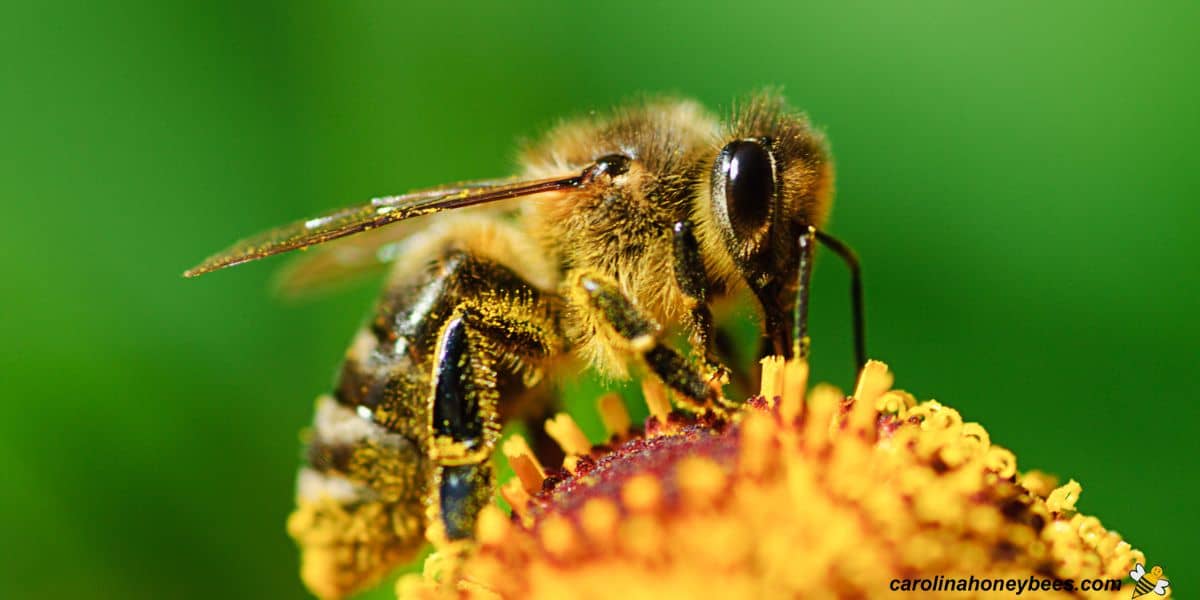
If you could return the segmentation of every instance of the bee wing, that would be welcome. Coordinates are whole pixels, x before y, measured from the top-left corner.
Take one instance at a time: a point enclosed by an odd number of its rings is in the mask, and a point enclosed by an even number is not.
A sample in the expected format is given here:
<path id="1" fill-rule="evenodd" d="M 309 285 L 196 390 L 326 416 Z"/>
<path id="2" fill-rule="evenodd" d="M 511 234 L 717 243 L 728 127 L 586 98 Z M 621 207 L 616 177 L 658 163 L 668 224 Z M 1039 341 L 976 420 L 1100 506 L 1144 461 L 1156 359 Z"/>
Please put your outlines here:
<path id="1" fill-rule="evenodd" d="M 1155 586 L 1154 591 L 1156 594 L 1162 596 L 1166 594 L 1166 589 L 1169 585 L 1169 581 L 1166 579 L 1159 579 Z"/>
<path id="2" fill-rule="evenodd" d="M 470 184 L 447 188 L 439 188 L 374 199 L 365 204 L 334 210 L 313 218 L 294 222 L 245 239 L 210 257 L 184 273 L 184 277 L 195 277 L 212 271 L 296 249 L 302 249 L 414 217 L 432 214 L 446 210 L 536 194 L 565 191 L 579 186 L 588 180 L 588 170 L 582 174 L 566 177 L 498 183 L 482 183 L 475 187 Z"/>
<path id="3" fill-rule="evenodd" d="M 1134 566 L 1136 567 L 1129 573 L 1130 576 L 1135 582 L 1138 581 L 1144 576 L 1145 572 L 1144 565 L 1139 563 Z"/>
<path id="4" fill-rule="evenodd" d="M 386 227 L 378 228 L 328 243 L 297 256 L 277 272 L 272 283 L 275 292 L 286 298 L 298 298 L 317 295 L 378 274 L 397 257 L 403 241 L 421 226 L 421 220 L 410 220 Z M 457 191 L 500 186 L 513 183 L 512 179 L 488 180 L 459 183 L 441 187 L 437 191 Z M 431 189 L 420 191 L 425 194 L 436 190 Z"/>

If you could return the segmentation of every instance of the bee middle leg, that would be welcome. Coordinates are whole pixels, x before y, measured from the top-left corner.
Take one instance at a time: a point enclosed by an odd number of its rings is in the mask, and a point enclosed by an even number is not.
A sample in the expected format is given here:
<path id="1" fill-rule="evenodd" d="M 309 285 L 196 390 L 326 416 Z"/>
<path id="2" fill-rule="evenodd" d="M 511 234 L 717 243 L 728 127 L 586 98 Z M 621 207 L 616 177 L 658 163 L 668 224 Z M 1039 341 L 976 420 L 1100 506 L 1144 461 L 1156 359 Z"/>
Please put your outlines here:
<path id="1" fill-rule="evenodd" d="M 711 403 L 715 404 L 722 401 L 719 389 L 710 384 L 710 378 L 704 377 L 698 369 L 681 354 L 659 340 L 660 328 L 650 317 L 646 315 L 623 293 L 615 282 L 604 276 L 590 272 L 584 272 L 575 276 L 573 284 L 573 294 L 582 299 L 582 303 L 621 339 L 627 349 L 640 357 L 649 369 L 670 388 L 698 407 Z"/>

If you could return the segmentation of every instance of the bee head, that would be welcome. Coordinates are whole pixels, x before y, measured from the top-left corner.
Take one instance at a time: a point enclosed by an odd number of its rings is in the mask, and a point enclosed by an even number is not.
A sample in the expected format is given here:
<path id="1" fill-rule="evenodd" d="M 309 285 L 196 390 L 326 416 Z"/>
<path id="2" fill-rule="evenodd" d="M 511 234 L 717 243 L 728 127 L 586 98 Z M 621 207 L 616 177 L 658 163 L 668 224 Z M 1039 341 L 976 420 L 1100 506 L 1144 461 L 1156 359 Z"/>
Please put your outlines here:
<path id="1" fill-rule="evenodd" d="M 735 121 L 733 133 L 717 155 L 712 167 L 710 182 L 711 213 L 716 228 L 735 269 L 758 299 L 763 309 L 768 350 L 789 357 L 800 253 L 799 239 L 809 228 L 822 226 L 829 209 L 832 184 L 832 169 L 821 137 L 810 129 L 804 119 L 765 109 L 760 105 Z"/>

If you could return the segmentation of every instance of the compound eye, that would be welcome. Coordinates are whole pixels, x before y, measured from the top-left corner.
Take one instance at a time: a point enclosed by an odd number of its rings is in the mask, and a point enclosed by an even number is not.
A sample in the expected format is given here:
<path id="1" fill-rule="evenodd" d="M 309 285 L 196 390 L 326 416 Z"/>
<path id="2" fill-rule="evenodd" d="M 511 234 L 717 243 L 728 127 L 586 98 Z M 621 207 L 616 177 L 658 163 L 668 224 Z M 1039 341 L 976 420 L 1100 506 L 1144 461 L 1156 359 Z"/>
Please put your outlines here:
<path id="1" fill-rule="evenodd" d="M 771 202 L 775 193 L 775 182 L 773 162 L 769 151 L 758 141 L 741 140 L 733 142 L 726 146 L 722 154 L 725 158 L 725 187 L 724 191 L 727 215 L 733 230 L 740 238 L 750 238 L 764 226 L 769 215 Z"/>

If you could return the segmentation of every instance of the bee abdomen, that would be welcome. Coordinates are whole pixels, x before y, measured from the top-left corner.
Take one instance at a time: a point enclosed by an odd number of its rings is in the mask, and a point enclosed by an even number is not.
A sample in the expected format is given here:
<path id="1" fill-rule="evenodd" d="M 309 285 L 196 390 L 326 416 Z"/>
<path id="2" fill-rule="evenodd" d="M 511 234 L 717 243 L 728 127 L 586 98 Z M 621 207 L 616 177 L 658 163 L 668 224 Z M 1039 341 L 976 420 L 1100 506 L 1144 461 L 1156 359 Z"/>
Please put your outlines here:
<path id="1" fill-rule="evenodd" d="M 322 597 L 343 597 L 384 575 L 398 564 L 410 558 L 422 546 L 421 491 L 428 476 L 427 463 L 418 445 L 411 440 L 361 418 L 354 410 L 327 396 L 318 400 L 311 440 L 307 449 L 308 466 L 302 468 L 297 479 L 297 506 L 288 520 L 288 531 L 302 549 L 302 577 L 309 588 Z"/>

